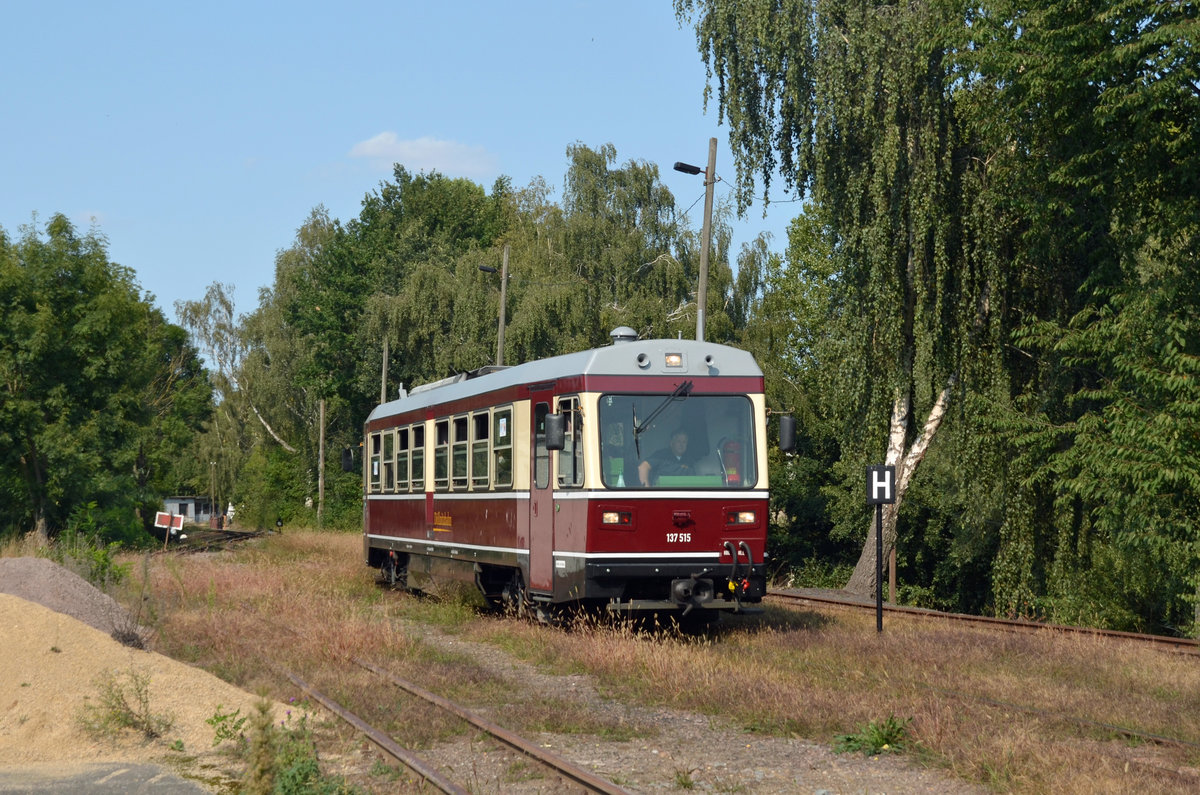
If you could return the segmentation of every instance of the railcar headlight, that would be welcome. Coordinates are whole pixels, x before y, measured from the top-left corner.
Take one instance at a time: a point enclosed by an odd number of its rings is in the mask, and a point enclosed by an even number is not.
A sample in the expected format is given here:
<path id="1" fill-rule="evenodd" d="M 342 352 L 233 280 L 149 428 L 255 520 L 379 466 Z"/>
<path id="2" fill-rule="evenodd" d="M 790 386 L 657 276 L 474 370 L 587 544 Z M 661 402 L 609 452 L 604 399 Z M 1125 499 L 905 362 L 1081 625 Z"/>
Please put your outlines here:
<path id="1" fill-rule="evenodd" d="M 727 514 L 727 524 L 732 525 L 756 524 L 756 513 L 753 511 L 732 511 Z"/>
<path id="2" fill-rule="evenodd" d="M 665 353 L 665 366 L 672 368 L 679 368 L 683 366 L 683 357 L 681 353 Z"/>
<path id="3" fill-rule="evenodd" d="M 631 524 L 631 513 L 624 511 L 603 511 L 601 518 L 602 525 L 612 525 L 627 526 Z"/>

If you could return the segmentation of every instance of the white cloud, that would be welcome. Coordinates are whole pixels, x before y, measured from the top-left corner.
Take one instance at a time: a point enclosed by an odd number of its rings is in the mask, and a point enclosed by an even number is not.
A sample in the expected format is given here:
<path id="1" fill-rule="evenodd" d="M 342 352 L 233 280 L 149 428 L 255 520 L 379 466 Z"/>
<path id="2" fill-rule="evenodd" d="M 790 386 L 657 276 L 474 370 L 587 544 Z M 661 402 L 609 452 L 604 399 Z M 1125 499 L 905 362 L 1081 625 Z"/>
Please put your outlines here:
<path id="1" fill-rule="evenodd" d="M 451 141 L 445 141 L 426 136 L 413 140 L 400 140 L 396 133 L 387 131 L 354 145 L 349 152 L 350 157 L 367 159 L 374 168 L 390 171 L 394 163 L 399 163 L 412 173 L 435 170 L 448 176 L 487 177 L 497 172 L 496 158 L 484 148 Z"/>

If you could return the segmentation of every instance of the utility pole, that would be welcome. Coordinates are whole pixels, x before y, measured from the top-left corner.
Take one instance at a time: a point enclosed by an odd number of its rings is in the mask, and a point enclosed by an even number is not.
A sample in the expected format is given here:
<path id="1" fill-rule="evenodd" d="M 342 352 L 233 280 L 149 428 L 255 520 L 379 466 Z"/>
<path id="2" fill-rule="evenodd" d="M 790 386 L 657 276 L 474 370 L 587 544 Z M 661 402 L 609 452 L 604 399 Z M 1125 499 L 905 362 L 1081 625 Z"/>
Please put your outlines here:
<path id="1" fill-rule="evenodd" d="M 700 269 L 697 296 L 697 326 L 696 337 L 697 341 L 703 341 L 705 337 L 708 267 L 711 239 L 712 211 L 716 178 L 715 167 L 717 138 L 710 138 L 707 168 L 704 172 L 705 178 L 705 199 L 701 246 Z M 677 161 L 674 165 L 674 170 L 693 175 L 702 173 L 700 167 Z"/>
<path id="2" fill-rule="evenodd" d="M 503 250 L 501 276 L 499 314 L 499 321 L 497 342 L 496 365 L 502 367 L 503 363 L 504 342 L 506 321 L 506 298 L 508 275 L 508 265 L 510 249 L 510 245 L 506 243 Z M 497 271 L 494 267 L 487 265 L 479 265 L 478 270 L 487 273 L 496 273 Z"/>
<path id="3" fill-rule="evenodd" d="M 506 292 L 508 276 L 508 267 L 510 248 L 509 244 L 505 244 L 503 251 L 500 294 L 499 320 L 496 365 L 503 366 L 504 343 L 506 320 Z"/>
<path id="4" fill-rule="evenodd" d="M 322 527 L 325 485 L 325 412 L 326 402 L 324 398 L 319 401 L 319 451 L 318 474 L 318 494 L 317 525 L 319 529 Z"/>
<path id="5" fill-rule="evenodd" d="M 386 332 L 383 340 L 381 385 L 380 404 L 387 402 L 387 380 L 388 370 L 389 348 L 389 341 Z"/>
<path id="6" fill-rule="evenodd" d="M 717 138 L 710 138 L 707 169 L 705 175 L 705 185 L 706 189 L 702 235 L 698 295 L 697 330 L 696 337 L 697 341 L 703 341 L 705 337 L 705 329 L 708 271 L 711 240 L 711 227 L 715 180 L 715 163 L 717 147 Z"/>
<path id="7" fill-rule="evenodd" d="M 216 507 L 215 484 L 215 471 L 216 461 L 210 461 L 210 526 L 215 527 L 216 518 L 217 512 Z"/>

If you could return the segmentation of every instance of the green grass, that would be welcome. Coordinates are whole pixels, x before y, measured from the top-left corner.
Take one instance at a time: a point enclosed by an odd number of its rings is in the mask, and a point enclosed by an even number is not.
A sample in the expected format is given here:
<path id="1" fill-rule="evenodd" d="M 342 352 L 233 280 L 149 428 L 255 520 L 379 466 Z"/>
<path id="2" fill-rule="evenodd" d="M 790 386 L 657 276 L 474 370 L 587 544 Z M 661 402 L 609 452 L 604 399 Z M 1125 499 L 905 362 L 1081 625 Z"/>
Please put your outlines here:
<path id="1" fill-rule="evenodd" d="M 908 735 L 908 729 L 911 719 L 900 720 L 893 715 L 880 722 L 871 721 L 857 733 L 839 735 L 835 738 L 834 749 L 840 753 L 851 752 L 860 752 L 867 756 L 871 756 L 887 753 L 895 754 L 904 753 Z"/>
<path id="2" fill-rule="evenodd" d="M 132 667 L 126 672 L 106 671 L 96 682 L 98 693 L 95 702 L 89 699 L 80 710 L 79 723 L 91 735 L 101 737 L 111 737 L 125 730 L 131 730 L 140 734 L 147 739 L 155 739 L 163 736 L 174 725 L 174 717 L 169 713 L 155 711 L 150 704 L 150 678 L 148 674 L 139 672 Z"/>

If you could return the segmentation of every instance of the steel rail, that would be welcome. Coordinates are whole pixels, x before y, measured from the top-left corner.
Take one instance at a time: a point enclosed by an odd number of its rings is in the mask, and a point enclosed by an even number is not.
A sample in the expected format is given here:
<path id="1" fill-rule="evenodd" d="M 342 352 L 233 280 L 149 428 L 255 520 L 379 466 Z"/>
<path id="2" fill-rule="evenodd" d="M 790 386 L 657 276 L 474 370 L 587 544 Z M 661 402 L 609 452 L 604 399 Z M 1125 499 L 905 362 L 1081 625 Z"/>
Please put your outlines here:
<path id="1" fill-rule="evenodd" d="M 1046 623 L 940 611 L 885 603 L 883 607 L 885 612 L 924 618 L 950 620 L 1021 631 L 1037 631 L 1042 630 L 1127 640 L 1160 646 L 1186 653 L 1200 654 L 1200 641 L 1194 639 Z M 875 602 L 854 598 L 847 598 L 809 593 L 769 590 L 767 596 L 789 602 L 811 602 L 855 609 L 875 609 Z"/>
<path id="2" fill-rule="evenodd" d="M 190 554 L 228 548 L 238 542 L 250 540 L 264 536 L 264 531 L 217 530 L 206 528 L 194 528 L 187 533 L 188 538 L 183 540 L 176 540 L 168 545 L 163 551 L 181 554 Z"/>
<path id="3" fill-rule="evenodd" d="M 465 709 L 446 699 L 398 677 L 388 671 L 360 658 L 351 658 L 354 663 L 410 693 L 452 713 L 520 752 L 556 771 L 568 779 L 591 791 L 608 795 L 630 795 L 629 791 L 574 764 L 559 756 L 550 754 L 512 732 Z"/>
<path id="4" fill-rule="evenodd" d="M 468 795 L 468 791 L 443 776 L 423 759 L 399 745 L 386 734 L 367 723 L 337 702 L 317 690 L 299 677 L 289 672 L 285 672 L 287 677 L 298 687 L 336 715 L 352 725 L 385 752 L 400 761 L 424 779 L 447 795 Z"/>

